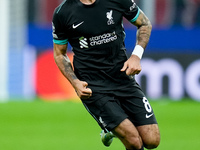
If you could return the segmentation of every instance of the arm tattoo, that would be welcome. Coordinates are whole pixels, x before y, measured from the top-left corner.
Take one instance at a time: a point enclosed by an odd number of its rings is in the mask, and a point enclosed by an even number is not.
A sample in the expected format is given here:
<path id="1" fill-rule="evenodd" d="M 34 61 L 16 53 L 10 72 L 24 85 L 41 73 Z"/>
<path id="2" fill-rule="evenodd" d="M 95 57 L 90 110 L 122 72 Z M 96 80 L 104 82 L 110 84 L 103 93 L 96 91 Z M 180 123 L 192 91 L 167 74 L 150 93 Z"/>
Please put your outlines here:
<path id="1" fill-rule="evenodd" d="M 146 48 L 147 44 L 148 44 L 151 33 L 151 31 L 152 27 L 150 22 L 146 16 L 144 14 L 141 19 L 141 24 L 142 25 L 138 26 L 137 37 L 137 44 L 141 45 L 142 47 Z"/>
<path id="2" fill-rule="evenodd" d="M 63 56 L 64 60 L 63 58 L 63 63 L 65 71 L 65 73 L 68 79 L 70 79 L 71 77 L 72 80 L 77 79 L 76 75 L 75 75 L 73 70 L 72 67 L 71 63 L 67 55 L 65 55 Z"/>

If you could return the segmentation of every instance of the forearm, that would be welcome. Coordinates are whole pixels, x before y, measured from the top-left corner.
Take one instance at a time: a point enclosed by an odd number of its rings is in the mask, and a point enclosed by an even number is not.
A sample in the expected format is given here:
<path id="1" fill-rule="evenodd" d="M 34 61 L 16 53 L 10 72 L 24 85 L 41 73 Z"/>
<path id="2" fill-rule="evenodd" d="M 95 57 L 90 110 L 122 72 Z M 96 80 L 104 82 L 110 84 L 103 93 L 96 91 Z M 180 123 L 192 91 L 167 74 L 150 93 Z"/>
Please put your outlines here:
<path id="1" fill-rule="evenodd" d="M 58 67 L 62 73 L 69 81 L 72 85 L 74 88 L 75 86 L 75 84 L 78 78 L 76 76 L 73 70 L 72 65 L 69 59 L 64 50 L 62 52 L 61 50 L 62 53 L 54 48 L 54 59 Z"/>
<path id="2" fill-rule="evenodd" d="M 127 76 L 128 75 L 132 75 L 139 74 L 141 72 L 141 68 L 140 61 L 142 57 L 144 50 L 146 47 L 149 41 L 151 33 L 152 28 L 151 24 L 149 20 L 141 10 L 140 13 L 140 14 L 136 21 L 133 24 L 138 28 L 137 32 L 136 45 L 133 51 L 131 56 L 124 64 L 123 69 L 122 67 L 121 71 L 126 71 Z"/>
<path id="3" fill-rule="evenodd" d="M 67 55 L 62 55 L 54 57 L 55 59 L 55 61 L 58 67 L 62 73 L 68 80 L 72 85 L 74 88 L 75 86 L 75 80 L 78 79 L 75 74 L 72 67 L 71 63 Z"/>
<path id="4" fill-rule="evenodd" d="M 140 45 L 141 46 L 145 49 L 149 41 L 151 33 L 152 27 L 152 26 L 149 20 L 144 14 L 141 10 L 141 13 L 138 20 L 137 19 L 136 25 L 138 28 L 137 32 L 136 45 Z"/>

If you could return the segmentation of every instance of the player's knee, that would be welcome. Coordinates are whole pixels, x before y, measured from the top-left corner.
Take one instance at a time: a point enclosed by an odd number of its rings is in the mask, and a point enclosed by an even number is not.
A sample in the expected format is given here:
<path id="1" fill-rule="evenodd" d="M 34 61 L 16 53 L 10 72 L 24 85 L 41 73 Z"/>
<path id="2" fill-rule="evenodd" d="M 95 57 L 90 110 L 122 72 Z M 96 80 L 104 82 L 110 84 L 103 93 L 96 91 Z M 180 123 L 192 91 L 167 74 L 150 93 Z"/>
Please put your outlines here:
<path id="1" fill-rule="evenodd" d="M 140 138 L 139 137 L 136 137 L 129 139 L 128 144 L 126 148 L 129 150 L 140 150 L 142 148 L 143 144 Z"/>
<path id="2" fill-rule="evenodd" d="M 145 148 L 150 149 L 152 149 L 157 148 L 160 143 L 160 136 L 154 136 L 156 137 L 143 141 L 144 143 Z"/>

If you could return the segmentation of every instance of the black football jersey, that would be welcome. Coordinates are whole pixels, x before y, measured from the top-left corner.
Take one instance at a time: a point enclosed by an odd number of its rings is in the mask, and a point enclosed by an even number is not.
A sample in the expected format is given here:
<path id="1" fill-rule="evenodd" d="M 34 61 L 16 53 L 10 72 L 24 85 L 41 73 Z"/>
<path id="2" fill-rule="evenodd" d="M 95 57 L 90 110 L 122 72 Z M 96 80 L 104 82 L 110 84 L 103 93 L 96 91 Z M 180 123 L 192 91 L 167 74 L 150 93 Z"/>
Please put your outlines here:
<path id="1" fill-rule="evenodd" d="M 133 0 L 96 0 L 93 4 L 89 5 L 84 4 L 78 0 L 66 0 L 58 7 L 55 10 L 53 18 L 53 42 L 60 45 L 65 44 L 69 42 L 73 49 L 74 54 L 74 58 L 73 62 L 74 68 L 75 73 L 79 79 L 88 82 L 89 86 L 93 90 L 111 90 L 126 87 L 131 84 L 134 80 L 126 75 L 125 72 L 121 72 L 120 70 L 127 59 L 125 46 L 124 44 L 125 34 L 123 26 L 123 17 L 124 17 L 131 22 L 135 22 L 139 15 L 140 10 Z"/>

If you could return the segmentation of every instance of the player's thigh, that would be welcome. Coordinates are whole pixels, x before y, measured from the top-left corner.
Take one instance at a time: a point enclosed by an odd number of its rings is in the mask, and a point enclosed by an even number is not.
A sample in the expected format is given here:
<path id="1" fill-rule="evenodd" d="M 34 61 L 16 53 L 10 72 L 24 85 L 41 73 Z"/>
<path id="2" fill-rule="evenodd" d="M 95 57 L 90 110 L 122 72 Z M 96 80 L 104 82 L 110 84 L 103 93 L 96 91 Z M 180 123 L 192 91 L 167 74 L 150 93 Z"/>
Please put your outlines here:
<path id="1" fill-rule="evenodd" d="M 153 111 L 153 109 L 150 104 L 147 98 L 141 94 L 140 93 L 142 92 L 138 92 L 138 95 L 130 97 L 121 98 L 120 102 L 121 102 L 122 107 L 126 113 L 129 117 L 130 121 L 136 126 L 139 126 L 151 124 L 157 124 L 157 121 L 155 115 Z"/>
<path id="2" fill-rule="evenodd" d="M 94 98 L 92 99 L 91 97 L 90 100 L 92 102 L 86 103 L 86 101 L 83 101 L 83 103 L 87 110 L 94 118 L 98 123 L 102 129 L 110 131 L 114 129 L 116 127 L 124 120 L 128 117 L 128 116 L 121 107 L 119 101 L 112 96 L 111 96 L 107 94 L 103 94 L 103 96 L 102 98 L 102 94 L 95 94 L 94 92 L 93 96 Z"/>
<path id="3" fill-rule="evenodd" d="M 140 149 L 142 146 L 143 145 L 142 140 L 137 129 L 129 119 L 126 119 L 120 123 L 117 127 L 112 130 L 113 133 L 120 139 L 127 149 Z"/>
<path id="4" fill-rule="evenodd" d="M 149 125 L 145 125 L 136 127 L 143 141 L 145 147 L 151 149 L 151 148 L 155 148 L 159 145 L 160 141 L 160 135 L 159 128 L 157 124 L 151 124 Z"/>

